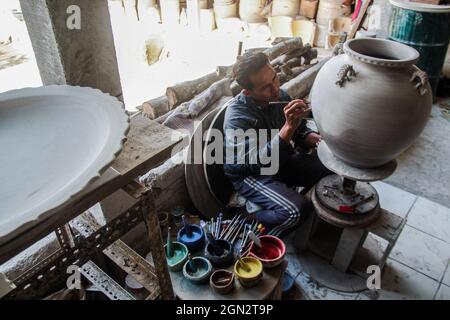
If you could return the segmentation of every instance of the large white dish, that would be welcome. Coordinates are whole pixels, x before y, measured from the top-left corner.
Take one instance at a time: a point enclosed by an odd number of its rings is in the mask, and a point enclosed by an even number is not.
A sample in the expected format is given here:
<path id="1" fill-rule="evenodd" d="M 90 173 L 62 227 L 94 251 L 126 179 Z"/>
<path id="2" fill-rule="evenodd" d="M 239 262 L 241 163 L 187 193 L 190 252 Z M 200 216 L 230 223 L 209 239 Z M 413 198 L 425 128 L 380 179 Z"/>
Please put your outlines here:
<path id="1" fill-rule="evenodd" d="M 46 86 L 44 87 L 19 89 L 0 94 L 0 238 L 4 243 L 6 235 L 18 232 L 39 220 L 47 218 L 59 206 L 81 191 L 89 183 L 100 175 L 116 157 L 121 150 L 129 128 L 129 119 L 121 102 L 117 99 L 96 89 L 70 86 Z"/>

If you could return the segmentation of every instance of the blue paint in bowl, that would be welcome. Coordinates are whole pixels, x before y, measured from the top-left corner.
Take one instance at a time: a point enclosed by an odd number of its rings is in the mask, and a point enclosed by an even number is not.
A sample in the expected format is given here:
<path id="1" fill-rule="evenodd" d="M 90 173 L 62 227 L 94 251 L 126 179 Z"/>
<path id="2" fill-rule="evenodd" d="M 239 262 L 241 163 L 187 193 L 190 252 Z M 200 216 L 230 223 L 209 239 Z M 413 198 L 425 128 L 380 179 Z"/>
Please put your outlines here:
<path id="1" fill-rule="evenodd" d="M 203 247 L 205 242 L 205 237 L 203 229 L 199 226 L 194 224 L 191 224 L 188 226 L 191 231 L 191 235 L 188 235 L 186 231 L 186 227 L 181 228 L 178 233 L 177 240 L 179 242 L 183 243 L 188 249 L 191 252 L 195 251 Z"/>

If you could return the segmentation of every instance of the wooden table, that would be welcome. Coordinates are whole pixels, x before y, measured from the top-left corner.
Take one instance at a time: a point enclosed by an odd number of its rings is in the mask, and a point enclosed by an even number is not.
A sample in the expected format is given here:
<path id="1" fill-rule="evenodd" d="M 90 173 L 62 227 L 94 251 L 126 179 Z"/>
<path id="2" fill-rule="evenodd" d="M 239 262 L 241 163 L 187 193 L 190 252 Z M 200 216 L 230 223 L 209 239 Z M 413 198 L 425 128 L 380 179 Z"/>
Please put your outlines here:
<path id="1" fill-rule="evenodd" d="M 209 282 L 204 284 L 194 284 L 184 277 L 182 271 L 178 272 L 170 272 L 174 292 L 177 297 L 182 300 L 267 300 L 265 299 L 277 300 L 281 299 L 282 288 L 281 288 L 284 271 L 285 271 L 288 264 L 286 260 L 277 267 L 270 269 L 264 269 L 263 277 L 261 280 L 255 287 L 249 288 L 242 287 L 238 280 L 235 277 L 235 288 L 231 293 L 224 295 L 217 293 L 209 286 Z M 233 266 L 232 266 L 226 269 L 232 270 Z"/>
<path id="2" fill-rule="evenodd" d="M 61 244 L 65 243 L 59 235 L 61 230 L 69 221 L 78 216 L 94 205 L 121 188 L 127 188 L 140 175 L 159 165 L 170 157 L 173 149 L 179 145 L 183 138 L 182 134 L 140 115 L 130 118 L 130 130 L 122 150 L 118 156 L 103 174 L 64 204 L 47 212 L 44 218 L 27 222 L 25 227 L 18 230 L 12 230 L 5 236 L 0 238 L 0 264 L 14 256 L 45 236 L 57 230 L 58 239 Z M 156 280 L 159 284 L 160 290 L 161 297 L 165 299 L 173 298 L 173 293 L 167 268 L 161 235 L 159 228 L 159 222 L 154 208 L 152 193 L 141 194 L 139 201 L 143 202 L 142 214 L 148 230 L 148 235 L 155 261 Z M 18 282 L 22 285 L 37 275 L 35 270 L 47 270 L 53 260 L 63 255 L 67 248 L 63 247 L 40 263 L 19 277 Z M 126 254 L 134 253 L 129 249 Z M 149 268 L 154 266 L 143 266 Z"/>
<path id="3" fill-rule="evenodd" d="M 5 236 L 0 238 L 0 264 L 6 261 L 32 244 L 45 236 L 102 200 L 109 195 L 132 181 L 142 174 L 155 167 L 171 156 L 172 149 L 179 143 L 183 136 L 179 133 L 145 117 L 138 115 L 130 120 L 130 130 L 123 148 L 120 154 L 102 175 L 78 194 L 62 205 L 51 210 L 47 215 L 47 219 L 29 221 L 23 231 L 19 232 L 12 230 Z"/>

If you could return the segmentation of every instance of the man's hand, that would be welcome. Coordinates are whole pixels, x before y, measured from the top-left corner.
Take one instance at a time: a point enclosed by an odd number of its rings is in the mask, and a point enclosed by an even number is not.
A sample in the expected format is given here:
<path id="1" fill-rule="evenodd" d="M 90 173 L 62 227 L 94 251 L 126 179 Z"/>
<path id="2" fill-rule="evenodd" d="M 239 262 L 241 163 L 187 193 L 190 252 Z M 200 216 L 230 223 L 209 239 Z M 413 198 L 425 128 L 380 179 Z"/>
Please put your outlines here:
<path id="1" fill-rule="evenodd" d="M 300 125 L 302 120 L 308 113 L 312 109 L 307 107 L 303 101 L 299 99 L 295 99 L 290 102 L 284 108 L 284 112 L 286 120 L 284 125 L 281 130 L 279 134 L 281 138 L 287 142 L 291 141 L 295 131 Z"/>
<path id="2" fill-rule="evenodd" d="M 306 148 L 312 148 L 317 147 L 321 140 L 321 136 L 318 134 L 314 132 L 310 132 L 305 138 L 303 143 Z"/>

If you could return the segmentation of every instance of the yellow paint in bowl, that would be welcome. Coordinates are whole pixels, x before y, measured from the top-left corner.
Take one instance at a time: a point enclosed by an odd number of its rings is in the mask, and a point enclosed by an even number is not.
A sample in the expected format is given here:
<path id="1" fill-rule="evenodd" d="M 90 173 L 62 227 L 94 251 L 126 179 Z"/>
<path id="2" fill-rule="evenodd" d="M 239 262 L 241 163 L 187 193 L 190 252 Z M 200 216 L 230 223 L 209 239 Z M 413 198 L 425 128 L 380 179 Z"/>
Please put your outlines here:
<path id="1" fill-rule="evenodd" d="M 245 257 L 241 259 L 242 263 L 246 264 L 247 265 L 249 270 L 245 270 L 240 264 L 238 259 L 234 266 L 234 271 L 238 278 L 246 280 L 254 279 L 260 277 L 260 274 L 261 276 L 263 270 L 263 266 L 261 262 L 257 259 L 252 257 Z"/>

